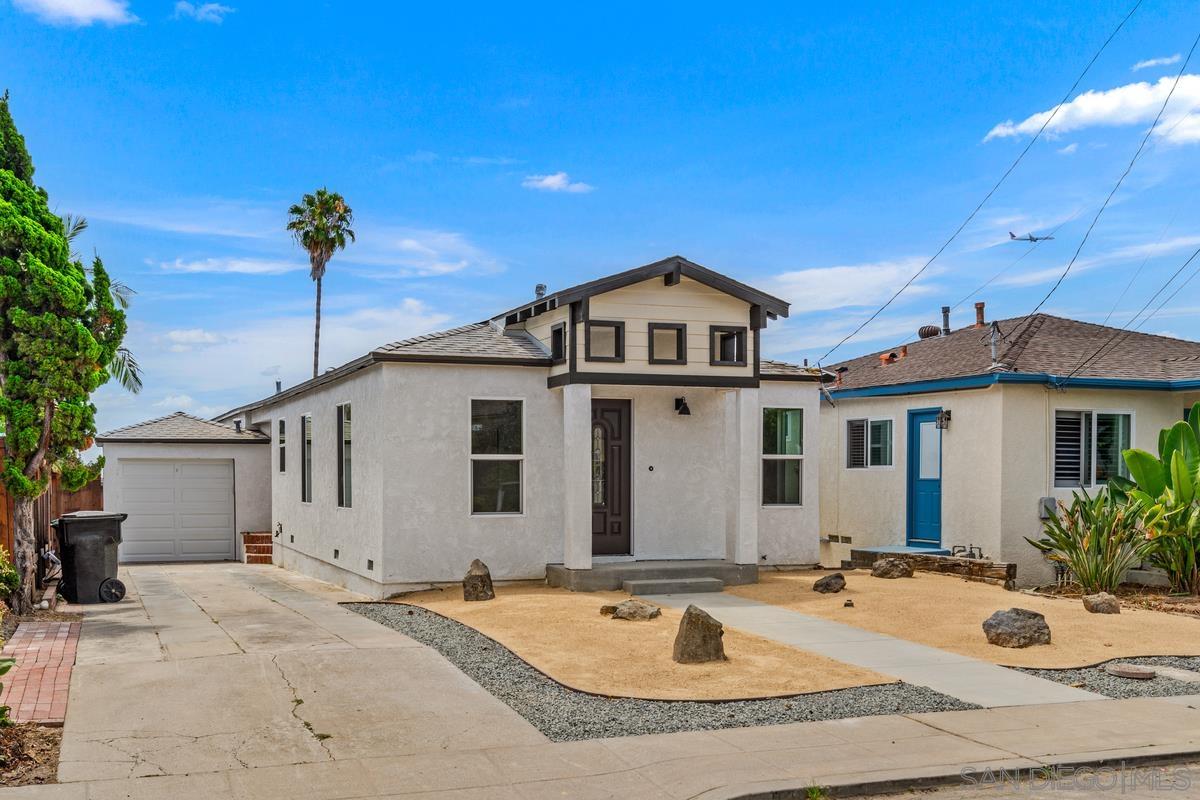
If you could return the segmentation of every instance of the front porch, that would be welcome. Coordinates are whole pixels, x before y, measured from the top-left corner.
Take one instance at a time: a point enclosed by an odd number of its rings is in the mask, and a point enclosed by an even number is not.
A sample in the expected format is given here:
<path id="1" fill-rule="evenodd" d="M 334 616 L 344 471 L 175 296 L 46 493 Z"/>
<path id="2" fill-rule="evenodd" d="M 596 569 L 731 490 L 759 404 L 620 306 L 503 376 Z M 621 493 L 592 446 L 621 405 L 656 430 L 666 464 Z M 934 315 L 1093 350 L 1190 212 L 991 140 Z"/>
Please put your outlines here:
<path id="1" fill-rule="evenodd" d="M 589 569 L 573 569 L 561 564 L 547 564 L 546 579 L 549 586 L 566 588 L 573 591 L 608 591 L 623 590 L 633 594 L 720 591 L 726 586 L 751 584 L 758 582 L 758 568 L 756 564 L 741 564 L 725 560 L 701 559 L 697 560 L 653 560 L 593 561 Z"/>

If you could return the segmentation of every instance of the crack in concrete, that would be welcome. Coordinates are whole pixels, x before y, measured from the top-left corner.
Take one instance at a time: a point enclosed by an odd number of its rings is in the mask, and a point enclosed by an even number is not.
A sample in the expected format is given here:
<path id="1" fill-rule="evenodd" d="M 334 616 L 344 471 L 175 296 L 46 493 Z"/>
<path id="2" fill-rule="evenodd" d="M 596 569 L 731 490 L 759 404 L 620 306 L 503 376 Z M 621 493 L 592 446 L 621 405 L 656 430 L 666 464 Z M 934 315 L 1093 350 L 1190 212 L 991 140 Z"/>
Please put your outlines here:
<path id="1" fill-rule="evenodd" d="M 278 654 L 271 656 L 271 661 L 287 686 L 292 696 L 292 701 L 289 709 L 291 716 L 297 720 L 319 745 L 331 761 L 337 760 L 325 742 L 329 735 L 322 735 L 315 731 L 311 723 L 298 714 L 298 710 L 304 701 L 299 696 L 297 687 L 290 681 L 282 667 L 278 663 Z"/>

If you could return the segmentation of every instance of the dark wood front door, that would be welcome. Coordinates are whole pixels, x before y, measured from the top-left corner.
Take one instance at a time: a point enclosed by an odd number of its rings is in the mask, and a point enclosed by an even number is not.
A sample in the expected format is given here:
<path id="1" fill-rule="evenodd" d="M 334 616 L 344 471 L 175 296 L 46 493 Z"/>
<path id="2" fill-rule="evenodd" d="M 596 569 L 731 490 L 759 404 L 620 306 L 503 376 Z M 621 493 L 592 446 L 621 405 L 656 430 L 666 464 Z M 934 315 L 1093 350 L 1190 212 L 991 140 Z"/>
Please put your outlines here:
<path id="1" fill-rule="evenodd" d="M 626 555 L 631 553 L 631 403 L 627 400 L 606 400 L 592 400 L 592 463 L 591 486 L 593 513 L 593 541 L 592 550 L 594 555 Z"/>

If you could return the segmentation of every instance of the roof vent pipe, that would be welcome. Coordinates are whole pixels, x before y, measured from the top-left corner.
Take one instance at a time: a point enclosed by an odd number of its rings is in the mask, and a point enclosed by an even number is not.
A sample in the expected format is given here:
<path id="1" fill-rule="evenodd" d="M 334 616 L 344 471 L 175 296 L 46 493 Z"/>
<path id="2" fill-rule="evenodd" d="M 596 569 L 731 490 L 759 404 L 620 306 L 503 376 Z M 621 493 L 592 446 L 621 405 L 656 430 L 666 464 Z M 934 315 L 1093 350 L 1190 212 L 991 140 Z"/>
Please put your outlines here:
<path id="1" fill-rule="evenodd" d="M 543 299 L 546 294 L 547 288 L 546 284 L 538 283 L 535 287 L 535 298 L 539 300 Z"/>
<path id="2" fill-rule="evenodd" d="M 980 301 L 975 303 L 976 318 L 975 323 L 975 328 L 982 328 L 985 324 L 985 302 Z"/>
<path id="3" fill-rule="evenodd" d="M 242 433 L 242 420 L 237 418 L 234 422 L 235 431 L 238 433 Z"/>
<path id="4" fill-rule="evenodd" d="M 999 348 L 1001 339 L 1001 335 L 998 323 L 994 320 L 991 324 L 990 334 L 989 338 L 990 342 L 991 364 L 990 371 L 995 372 L 1008 370 L 1006 366 L 999 361 Z"/>
<path id="5" fill-rule="evenodd" d="M 279 394 L 282 390 L 282 380 L 275 380 L 275 392 Z"/>
<path id="6" fill-rule="evenodd" d="M 950 326 L 950 306 L 942 306 L 941 310 L 942 316 L 942 335 L 949 335 L 951 331 Z"/>

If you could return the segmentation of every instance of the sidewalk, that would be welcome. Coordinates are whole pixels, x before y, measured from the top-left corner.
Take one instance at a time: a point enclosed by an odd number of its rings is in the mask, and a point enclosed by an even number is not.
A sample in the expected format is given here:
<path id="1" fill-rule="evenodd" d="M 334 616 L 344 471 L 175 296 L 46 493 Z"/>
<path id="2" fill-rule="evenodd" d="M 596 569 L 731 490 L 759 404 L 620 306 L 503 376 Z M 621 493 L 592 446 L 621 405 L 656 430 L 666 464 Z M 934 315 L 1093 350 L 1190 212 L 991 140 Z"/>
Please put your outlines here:
<path id="1" fill-rule="evenodd" d="M 1200 697 L 1076 702 L 928 714 L 886 716 L 752 728 L 552 743 L 430 649 L 334 604 L 360 597 L 271 567 L 206 565 L 132 568 L 124 574 L 134 600 L 111 607 L 88 607 L 64 733 L 59 785 L 0 790 L 0 800 L 104 800 L 108 798 L 302 798 L 306 800 L 508 798 L 735 798 L 749 793 L 890 781 L 896 789 L 924 780 L 956 781 L 961 769 L 1036 767 L 1051 763 L 1157 757 L 1200 752 Z"/>
<path id="2" fill-rule="evenodd" d="M 968 702 L 987 707 L 1064 703 L 1104 699 L 1101 695 L 1057 683 L 961 655 L 848 625 L 818 618 L 780 607 L 723 593 L 700 593 L 650 596 L 645 600 L 663 606 L 682 608 L 694 603 L 728 626 L 769 639 L 893 676 L 911 684 L 921 685 Z"/>

